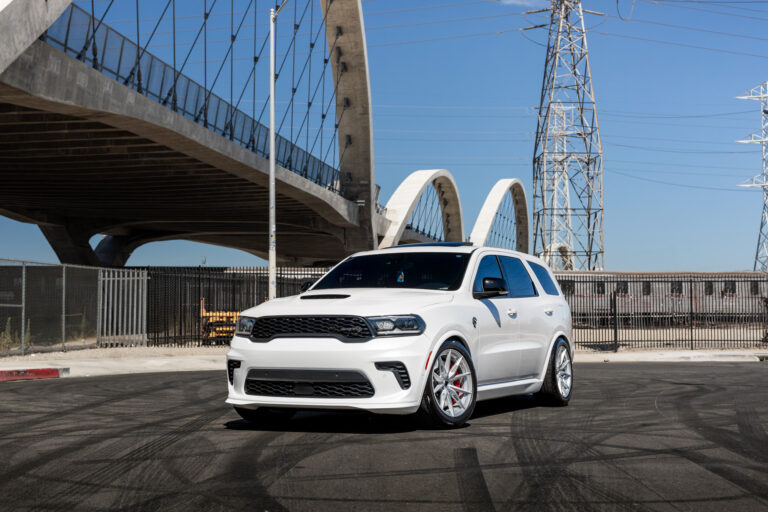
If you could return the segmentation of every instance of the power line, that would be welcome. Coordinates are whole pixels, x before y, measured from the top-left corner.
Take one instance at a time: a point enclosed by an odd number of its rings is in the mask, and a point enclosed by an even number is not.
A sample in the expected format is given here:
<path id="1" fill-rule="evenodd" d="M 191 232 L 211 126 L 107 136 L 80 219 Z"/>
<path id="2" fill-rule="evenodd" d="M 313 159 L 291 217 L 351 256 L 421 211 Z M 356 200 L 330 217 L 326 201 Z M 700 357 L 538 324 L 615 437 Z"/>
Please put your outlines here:
<path id="1" fill-rule="evenodd" d="M 768 55 L 763 55 L 718 48 L 708 47 L 677 42 L 654 39 L 628 35 L 626 34 L 619 34 L 601 31 L 593 31 L 590 33 L 626 39 L 638 40 L 648 42 L 673 46 L 696 49 L 714 52 L 759 58 L 764 59 L 768 59 Z"/>
<path id="2" fill-rule="evenodd" d="M 636 180 L 676 187 L 690 189 L 705 190 L 723 192 L 749 192 L 746 189 L 733 187 L 733 189 L 727 188 L 702 186 L 698 185 L 682 184 L 649 178 L 645 178 L 615 170 L 608 170 L 608 172 L 624 176 Z"/>

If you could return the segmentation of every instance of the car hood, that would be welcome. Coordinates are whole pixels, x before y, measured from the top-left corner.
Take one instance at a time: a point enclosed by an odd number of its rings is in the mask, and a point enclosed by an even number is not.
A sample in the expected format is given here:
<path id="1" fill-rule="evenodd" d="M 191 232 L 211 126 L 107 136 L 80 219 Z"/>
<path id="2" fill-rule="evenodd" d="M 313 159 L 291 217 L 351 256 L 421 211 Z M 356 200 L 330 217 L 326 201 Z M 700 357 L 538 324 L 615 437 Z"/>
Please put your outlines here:
<path id="1" fill-rule="evenodd" d="M 412 289 L 338 289 L 309 291 L 301 295 L 271 300 L 241 313 L 246 316 L 309 315 L 354 315 L 365 316 L 411 314 L 417 314 L 426 307 L 452 301 L 455 292 Z"/>

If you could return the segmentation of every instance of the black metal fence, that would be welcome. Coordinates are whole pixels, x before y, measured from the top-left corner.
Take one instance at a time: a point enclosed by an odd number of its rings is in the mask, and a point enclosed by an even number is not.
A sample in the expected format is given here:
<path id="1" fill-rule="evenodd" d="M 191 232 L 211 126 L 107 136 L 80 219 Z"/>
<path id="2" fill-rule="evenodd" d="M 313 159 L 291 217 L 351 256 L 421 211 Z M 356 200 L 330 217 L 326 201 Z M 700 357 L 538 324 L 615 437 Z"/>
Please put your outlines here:
<path id="1" fill-rule="evenodd" d="M 232 335 L 237 314 L 266 300 L 268 295 L 268 283 L 267 268 L 159 267 L 148 267 L 148 314 L 147 330 L 148 344 L 157 346 L 170 345 L 188 345 L 227 344 Z M 316 279 L 324 273 L 325 269 L 301 268 L 279 268 L 277 276 L 278 297 L 299 294 L 302 282 Z"/>
<path id="2" fill-rule="evenodd" d="M 623 273 L 557 272 L 556 276 L 572 311 L 575 342 L 579 347 L 596 350 L 643 349 L 708 349 L 768 347 L 768 274 L 755 272 L 731 273 Z"/>
<path id="3" fill-rule="evenodd" d="M 0 355 L 85 346 L 165 345 L 190 346 L 209 344 L 228 344 L 238 313 L 267 299 L 267 268 L 151 267 L 143 269 L 108 269 L 0 260 Z M 575 343 L 581 349 L 591 350 L 768 348 L 768 274 L 751 272 L 739 273 L 633 273 L 557 272 L 556 276 L 572 311 Z M 326 269 L 298 268 L 278 268 L 278 297 L 299 294 L 302 283 L 319 278 Z"/>
<path id="4" fill-rule="evenodd" d="M 754 272 L 740 273 L 631 273 L 557 272 L 556 276 L 572 311 L 575 343 L 579 348 L 587 350 L 768 348 L 768 275 Z M 267 296 L 267 268 L 149 267 L 147 340 L 150 345 L 183 345 L 226 344 L 231 337 L 238 312 L 263 302 Z M 303 282 L 319 278 L 326 269 L 296 268 L 279 268 L 278 273 L 278 296 L 297 295 Z"/>

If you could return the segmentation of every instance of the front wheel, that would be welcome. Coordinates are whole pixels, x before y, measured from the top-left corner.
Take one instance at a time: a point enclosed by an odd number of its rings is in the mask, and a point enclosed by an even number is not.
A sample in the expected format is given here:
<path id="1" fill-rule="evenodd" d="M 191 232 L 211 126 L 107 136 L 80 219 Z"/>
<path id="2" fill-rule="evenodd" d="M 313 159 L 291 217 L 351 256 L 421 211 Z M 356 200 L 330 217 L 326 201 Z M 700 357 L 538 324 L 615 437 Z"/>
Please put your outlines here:
<path id="1" fill-rule="evenodd" d="M 567 406 L 572 395 L 573 385 L 573 372 L 570 348 L 563 338 L 556 340 L 541 390 L 536 396 L 553 405 Z"/>
<path id="2" fill-rule="evenodd" d="M 476 375 L 470 354 L 462 344 L 454 341 L 447 341 L 439 349 L 434 359 L 425 388 L 421 408 L 422 414 L 433 422 L 443 426 L 454 428 L 463 425 L 473 413 L 476 401 L 477 390 Z"/>

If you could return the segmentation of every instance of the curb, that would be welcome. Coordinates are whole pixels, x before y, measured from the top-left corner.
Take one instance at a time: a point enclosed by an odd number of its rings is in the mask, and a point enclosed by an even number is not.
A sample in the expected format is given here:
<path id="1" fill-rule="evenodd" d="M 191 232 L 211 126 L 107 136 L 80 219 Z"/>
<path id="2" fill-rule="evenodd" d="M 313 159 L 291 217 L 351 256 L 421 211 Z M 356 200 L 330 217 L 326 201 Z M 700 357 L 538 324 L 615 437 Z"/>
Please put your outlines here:
<path id="1" fill-rule="evenodd" d="M 8 370 L 0 370 L 0 382 L 23 380 L 48 379 L 65 377 L 69 375 L 69 368 L 42 368 L 40 369 Z"/>

